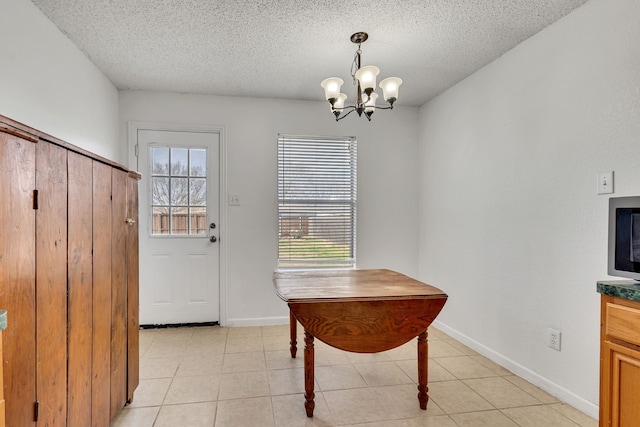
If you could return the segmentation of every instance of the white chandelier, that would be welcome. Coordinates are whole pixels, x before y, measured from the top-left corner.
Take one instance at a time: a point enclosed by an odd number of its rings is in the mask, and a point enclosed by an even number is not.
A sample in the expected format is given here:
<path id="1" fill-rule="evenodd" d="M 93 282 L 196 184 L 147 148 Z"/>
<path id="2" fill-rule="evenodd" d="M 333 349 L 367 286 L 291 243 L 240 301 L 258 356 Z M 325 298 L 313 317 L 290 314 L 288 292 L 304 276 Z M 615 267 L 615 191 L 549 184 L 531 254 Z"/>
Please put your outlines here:
<path id="1" fill-rule="evenodd" d="M 376 106 L 376 100 L 379 95 L 375 92 L 376 84 L 376 78 L 380 71 L 378 67 L 372 65 L 361 67 L 361 52 L 360 45 L 368 39 L 368 34 L 364 32 L 357 32 L 351 36 L 351 41 L 358 45 L 351 68 L 351 74 L 354 86 L 357 86 L 356 93 L 356 100 L 354 105 L 344 106 L 347 95 L 340 92 L 341 87 L 344 82 L 341 78 L 333 77 L 322 80 L 321 85 L 325 91 L 325 97 L 330 103 L 337 122 L 355 110 L 361 117 L 363 112 L 369 121 L 376 108 L 381 109 L 392 109 L 394 103 L 397 99 L 399 87 L 403 81 L 397 77 L 390 77 L 381 81 L 379 85 L 383 92 L 383 98 L 389 105 L 384 107 Z"/>

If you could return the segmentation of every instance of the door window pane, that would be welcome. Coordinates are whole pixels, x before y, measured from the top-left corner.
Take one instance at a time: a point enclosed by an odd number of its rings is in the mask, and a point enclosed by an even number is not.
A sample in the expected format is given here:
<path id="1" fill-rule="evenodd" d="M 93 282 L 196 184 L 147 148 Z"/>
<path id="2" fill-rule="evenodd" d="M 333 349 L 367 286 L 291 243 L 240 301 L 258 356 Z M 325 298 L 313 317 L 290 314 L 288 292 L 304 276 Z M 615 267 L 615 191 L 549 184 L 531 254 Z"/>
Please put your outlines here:
<path id="1" fill-rule="evenodd" d="M 171 176 L 187 176 L 188 168 L 188 153 L 189 149 L 177 148 L 171 148 Z"/>
<path id="2" fill-rule="evenodd" d="M 151 177 L 152 189 L 152 204 L 156 206 L 168 206 L 169 204 L 168 196 L 169 192 L 169 178 L 159 177 Z"/>
<path id="3" fill-rule="evenodd" d="M 152 161 L 152 175 L 160 175 L 165 176 L 169 175 L 169 148 L 165 147 L 160 147 L 156 148 L 152 148 L 152 153 L 151 157 Z"/>
<path id="4" fill-rule="evenodd" d="M 190 210 L 190 234 L 195 235 L 202 235 L 206 234 L 207 230 L 206 208 L 191 207 Z"/>
<path id="5" fill-rule="evenodd" d="M 153 146 L 151 150 L 151 163 L 150 167 L 151 183 L 151 192 L 150 197 L 152 218 L 151 235 L 207 236 L 207 193 L 206 189 L 207 165 L 207 148 L 195 148 L 163 147 Z"/>
<path id="6" fill-rule="evenodd" d="M 163 207 L 153 207 L 152 212 L 152 218 L 153 222 L 152 224 L 153 234 L 169 234 L 169 208 Z"/>
<path id="7" fill-rule="evenodd" d="M 171 234 L 188 234 L 188 208 L 180 207 L 171 208 Z"/>
<path id="8" fill-rule="evenodd" d="M 206 179 L 202 178 L 190 178 L 189 181 L 189 196 L 190 194 L 189 204 L 192 206 L 206 206 Z"/>
<path id="9" fill-rule="evenodd" d="M 190 152 L 190 176 L 195 176 L 202 177 L 206 176 L 206 150 L 202 149 L 191 149 Z"/>
<path id="10" fill-rule="evenodd" d="M 171 177 L 171 206 L 188 206 L 188 178 L 175 178 Z"/>

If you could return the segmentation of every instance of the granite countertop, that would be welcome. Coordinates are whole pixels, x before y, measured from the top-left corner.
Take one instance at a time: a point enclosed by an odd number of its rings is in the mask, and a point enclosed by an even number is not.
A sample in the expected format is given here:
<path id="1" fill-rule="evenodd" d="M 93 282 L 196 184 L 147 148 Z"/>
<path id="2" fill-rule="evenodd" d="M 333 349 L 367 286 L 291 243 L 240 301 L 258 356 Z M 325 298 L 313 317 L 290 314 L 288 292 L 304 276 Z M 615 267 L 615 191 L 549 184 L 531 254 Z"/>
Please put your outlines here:
<path id="1" fill-rule="evenodd" d="M 0 310 L 0 331 L 6 329 L 7 325 L 7 311 L 5 310 Z"/>
<path id="2" fill-rule="evenodd" d="M 640 282 L 629 280 L 623 281 L 597 281 L 597 292 L 602 294 L 640 302 Z"/>

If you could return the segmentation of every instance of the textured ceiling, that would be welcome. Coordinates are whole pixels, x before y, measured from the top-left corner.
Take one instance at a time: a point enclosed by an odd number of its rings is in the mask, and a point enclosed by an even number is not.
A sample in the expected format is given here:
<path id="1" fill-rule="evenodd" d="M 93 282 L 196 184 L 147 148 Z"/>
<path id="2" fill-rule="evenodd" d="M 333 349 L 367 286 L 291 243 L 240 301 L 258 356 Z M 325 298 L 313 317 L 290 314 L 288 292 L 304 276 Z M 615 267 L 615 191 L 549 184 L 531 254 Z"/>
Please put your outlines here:
<path id="1" fill-rule="evenodd" d="M 368 1 L 292 0 L 32 0 L 35 5 L 92 60 L 119 89 L 137 89 L 189 93 L 311 100 L 325 100 L 320 83 L 325 77 L 337 76 L 345 80 L 343 91 L 353 100 L 353 90 L 349 73 L 356 46 L 350 42 L 350 34 L 359 31 L 369 32 L 369 40 L 362 45 L 362 65 L 377 65 L 381 70 L 379 79 L 396 75 L 404 80 L 397 105 L 419 106 L 581 5 L 588 0 L 372 0 Z"/>

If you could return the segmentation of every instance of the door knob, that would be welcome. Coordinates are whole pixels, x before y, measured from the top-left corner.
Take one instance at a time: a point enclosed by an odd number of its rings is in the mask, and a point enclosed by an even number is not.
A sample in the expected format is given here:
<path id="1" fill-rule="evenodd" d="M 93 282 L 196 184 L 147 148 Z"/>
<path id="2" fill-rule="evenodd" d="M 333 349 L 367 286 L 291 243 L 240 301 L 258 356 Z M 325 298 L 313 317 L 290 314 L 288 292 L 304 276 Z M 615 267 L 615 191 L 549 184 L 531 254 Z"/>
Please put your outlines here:
<path id="1" fill-rule="evenodd" d="M 210 242 L 215 242 L 217 241 L 217 237 L 215 236 L 211 236 L 210 238 Z"/>

